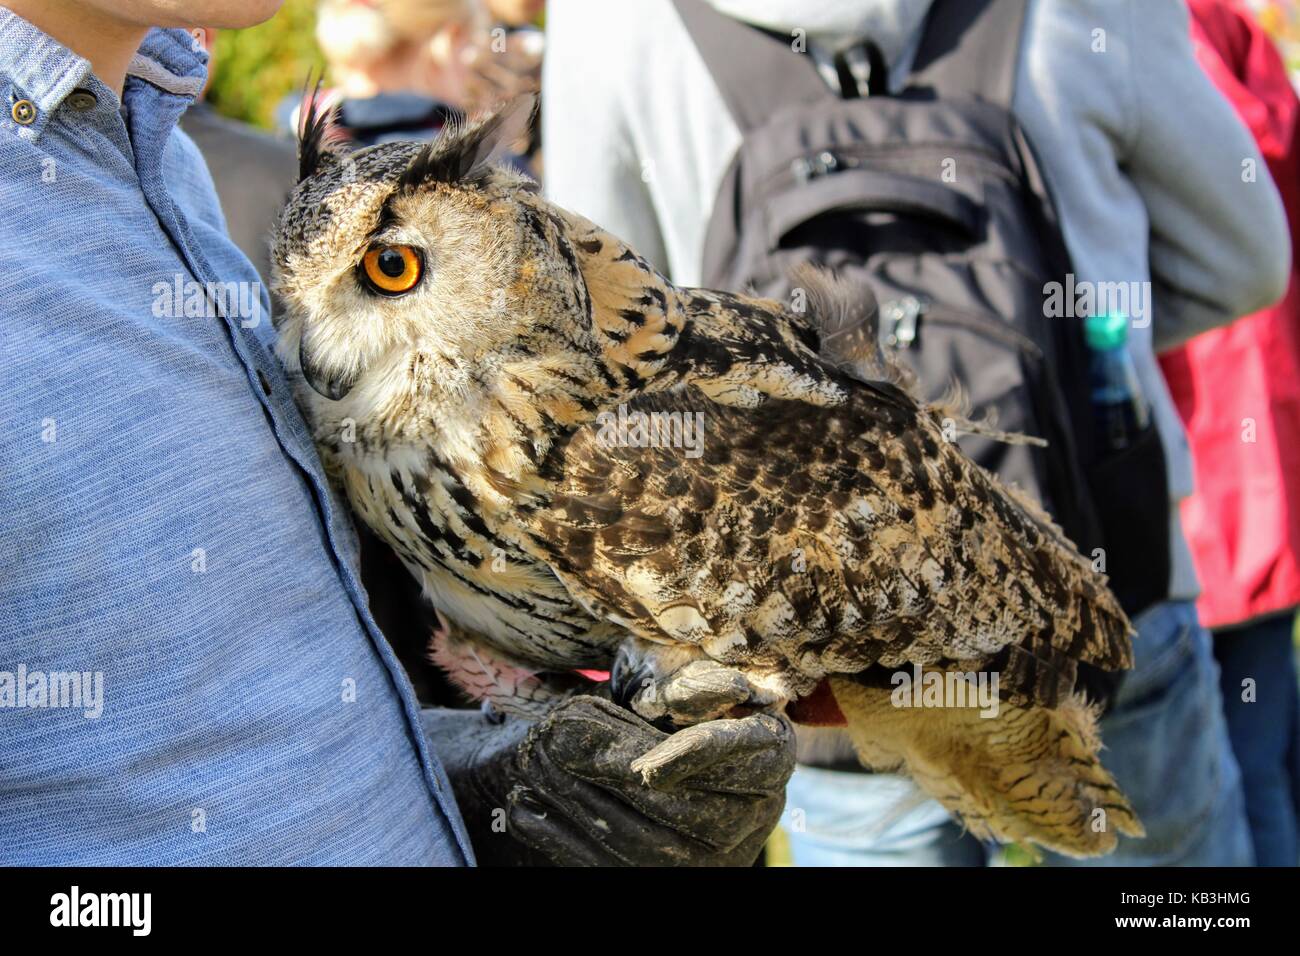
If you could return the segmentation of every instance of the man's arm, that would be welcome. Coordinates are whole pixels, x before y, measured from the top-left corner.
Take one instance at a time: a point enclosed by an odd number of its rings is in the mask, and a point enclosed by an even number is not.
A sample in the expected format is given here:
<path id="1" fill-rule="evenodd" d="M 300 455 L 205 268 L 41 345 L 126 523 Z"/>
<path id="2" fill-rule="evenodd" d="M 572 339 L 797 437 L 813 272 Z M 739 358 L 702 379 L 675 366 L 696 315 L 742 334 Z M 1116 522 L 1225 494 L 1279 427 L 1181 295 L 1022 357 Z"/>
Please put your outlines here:
<path id="1" fill-rule="evenodd" d="M 1190 39 L 1189 15 L 1182 1 L 1157 0 L 1149 3 L 1124 5 L 1120 15 L 1128 18 L 1131 82 L 1137 100 L 1137 125 L 1124 161 L 1150 215 L 1150 258 L 1155 300 L 1155 343 L 1158 351 L 1171 348 L 1199 333 L 1273 304 L 1286 292 L 1291 260 L 1289 233 L 1280 197 L 1252 136 L 1197 62 Z"/>

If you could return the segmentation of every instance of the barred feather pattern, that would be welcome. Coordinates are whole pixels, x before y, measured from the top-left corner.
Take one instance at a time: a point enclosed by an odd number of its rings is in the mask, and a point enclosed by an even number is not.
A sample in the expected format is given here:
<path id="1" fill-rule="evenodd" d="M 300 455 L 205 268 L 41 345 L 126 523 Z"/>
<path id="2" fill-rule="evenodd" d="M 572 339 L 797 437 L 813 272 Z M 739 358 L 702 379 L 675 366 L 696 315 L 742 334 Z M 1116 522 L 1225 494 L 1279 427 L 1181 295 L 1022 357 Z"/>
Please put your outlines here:
<path id="1" fill-rule="evenodd" d="M 545 697 L 530 674 L 609 665 L 626 655 L 655 678 L 702 657 L 736 668 L 754 690 L 754 706 L 779 707 L 831 681 L 864 763 L 907 769 L 979 832 L 1088 855 L 1109 849 L 1115 833 L 1141 830 L 1099 762 L 1091 714 L 1073 697 L 1079 661 L 1110 671 L 1131 666 L 1130 625 L 1105 583 L 1036 504 L 986 473 L 943 437 L 945 409 L 920 403 L 877 344 L 870 312 L 852 292 L 821 273 L 802 274 L 809 310 L 801 314 L 776 301 L 675 286 L 617 238 L 540 198 L 531 180 L 491 164 L 494 138 L 518 133 L 508 116 L 458 129 L 431 146 L 387 143 L 340 159 L 321 146 L 287 208 L 275 241 L 276 289 L 290 307 L 277 321 L 280 356 L 299 380 L 298 395 L 325 464 L 358 516 L 391 546 L 461 635 L 435 652 L 469 689 L 504 700 L 516 689 L 526 711 Z M 894 669 L 910 666 L 998 673 L 1006 723 L 879 708 L 879 694 Z M 362 283 L 357 266 L 367 249 L 384 243 L 418 247 L 426 267 L 423 282 L 406 296 L 377 296 Z M 609 440 L 609 422 L 619 409 L 703 423 L 699 455 L 659 442 Z M 1053 784 L 1039 788 L 1042 805 L 1019 799 L 1020 782 L 981 771 L 969 754 L 1019 763 Z M 307 372 L 347 386 L 330 399 L 306 385 Z M 1095 809 L 1109 810 L 1113 823 L 1100 840 L 1087 823 Z M 1035 814 L 1059 823 L 1034 828 Z"/>

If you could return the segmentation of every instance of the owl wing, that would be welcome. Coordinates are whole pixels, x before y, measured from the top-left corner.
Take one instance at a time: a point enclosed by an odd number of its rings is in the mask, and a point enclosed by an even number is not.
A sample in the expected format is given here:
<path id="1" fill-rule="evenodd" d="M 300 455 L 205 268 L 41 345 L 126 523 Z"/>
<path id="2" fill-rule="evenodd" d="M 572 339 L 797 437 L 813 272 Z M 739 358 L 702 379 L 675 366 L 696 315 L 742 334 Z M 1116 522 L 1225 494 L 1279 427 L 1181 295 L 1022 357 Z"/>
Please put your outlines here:
<path id="1" fill-rule="evenodd" d="M 808 680 L 916 665 L 998 670 L 1004 697 L 1051 705 L 1073 688 L 1078 660 L 1112 671 L 1130 665 L 1129 625 L 1104 582 L 1033 503 L 1017 498 L 943 438 L 938 416 L 892 385 L 842 380 L 850 400 L 833 408 L 773 399 L 753 409 L 719 405 L 687 389 L 641 397 L 557 442 L 541 468 L 549 494 L 524 519 L 528 544 L 587 608 L 651 641 L 695 645 L 719 662 L 796 671 Z"/>

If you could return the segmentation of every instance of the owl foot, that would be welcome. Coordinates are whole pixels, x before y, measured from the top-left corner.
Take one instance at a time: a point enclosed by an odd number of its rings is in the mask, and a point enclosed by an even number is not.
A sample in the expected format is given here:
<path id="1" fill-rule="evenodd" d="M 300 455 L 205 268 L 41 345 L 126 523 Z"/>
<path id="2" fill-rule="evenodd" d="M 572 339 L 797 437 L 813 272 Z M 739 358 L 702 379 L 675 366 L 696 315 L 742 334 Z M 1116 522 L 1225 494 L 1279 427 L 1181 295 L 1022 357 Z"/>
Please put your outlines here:
<path id="1" fill-rule="evenodd" d="M 612 699 L 652 723 L 666 727 L 683 727 L 734 715 L 738 708 L 753 710 L 769 709 L 784 700 L 757 686 L 742 672 L 704 657 L 694 648 L 660 645 L 630 640 L 620 647 L 611 672 L 610 689 Z"/>

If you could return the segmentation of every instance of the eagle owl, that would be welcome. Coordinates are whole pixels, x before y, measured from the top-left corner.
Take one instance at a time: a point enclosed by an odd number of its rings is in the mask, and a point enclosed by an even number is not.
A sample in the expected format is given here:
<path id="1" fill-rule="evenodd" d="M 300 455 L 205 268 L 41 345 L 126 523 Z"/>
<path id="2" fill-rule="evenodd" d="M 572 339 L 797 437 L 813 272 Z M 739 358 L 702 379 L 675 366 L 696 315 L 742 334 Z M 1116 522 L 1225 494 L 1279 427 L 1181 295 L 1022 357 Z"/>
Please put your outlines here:
<path id="1" fill-rule="evenodd" d="M 361 520 L 392 547 L 454 629 L 441 631 L 434 654 L 462 684 L 507 710 L 531 713 L 549 704 L 545 674 L 611 667 L 622 698 L 645 717 L 681 723 L 765 708 L 841 716 L 865 766 L 907 772 L 982 837 L 1033 842 L 1072 855 L 1096 855 L 1142 828 L 1099 759 L 1094 709 L 1074 690 L 1080 663 L 1111 672 L 1131 666 L 1130 624 L 1105 583 L 1036 505 L 965 458 L 948 435 L 949 411 L 914 400 L 845 291 L 815 272 L 799 278 L 808 302 L 802 312 L 775 301 L 675 286 L 617 238 L 542 199 L 535 182 L 493 160 L 527 125 L 527 101 L 425 144 L 392 142 L 345 154 L 329 148 L 329 116 L 310 110 L 300 145 L 301 175 L 274 238 L 275 283 L 288 311 L 277 319 L 278 346 L 328 470 Z M 924 681 L 924 672 L 997 676 L 996 711 L 897 696 L 900 672 Z M 713 711 L 684 714 L 654 689 L 664 677 L 719 672 L 733 680 Z"/>

